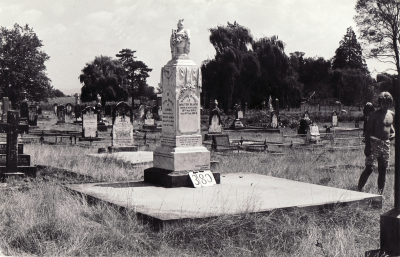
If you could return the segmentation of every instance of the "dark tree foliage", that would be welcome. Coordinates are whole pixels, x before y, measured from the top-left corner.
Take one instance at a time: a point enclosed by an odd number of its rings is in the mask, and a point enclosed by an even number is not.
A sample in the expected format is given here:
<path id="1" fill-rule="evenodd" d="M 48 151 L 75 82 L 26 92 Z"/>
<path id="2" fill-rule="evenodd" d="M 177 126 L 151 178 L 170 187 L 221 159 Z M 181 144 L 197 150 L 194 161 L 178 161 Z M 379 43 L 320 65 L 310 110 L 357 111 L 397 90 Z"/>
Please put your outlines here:
<path id="1" fill-rule="evenodd" d="M 394 63 L 399 74 L 399 56 L 398 43 L 397 39 L 399 38 L 399 6 L 395 0 L 357 0 L 356 7 L 355 7 L 357 14 L 354 18 L 361 34 L 360 38 L 366 42 L 369 47 L 364 50 L 367 58 L 374 58 L 380 61 Z"/>
<path id="2" fill-rule="evenodd" d="M 393 95 L 394 96 L 395 95 L 395 91 L 397 80 L 397 75 L 390 74 L 384 73 L 382 73 L 377 75 L 375 87 L 376 93 L 381 93 L 379 92 L 387 91 Z"/>
<path id="3" fill-rule="evenodd" d="M 333 94 L 334 97 L 339 99 L 345 105 L 364 104 L 374 98 L 374 94 L 373 81 L 369 75 L 365 75 L 361 70 L 355 69 L 337 69 L 330 71 L 330 80 L 332 84 Z"/>
<path id="4" fill-rule="evenodd" d="M 128 96 L 129 96 L 128 91 L 124 86 L 126 83 L 126 75 L 125 70 L 120 60 L 113 59 L 112 57 L 102 56 L 96 57 L 82 69 L 82 73 L 79 77 L 80 82 L 83 84 L 81 91 L 82 95 L 81 96 L 82 101 L 95 101 L 98 93 L 101 97 L 103 107 L 106 101 L 116 101 L 127 100 Z"/>
<path id="5" fill-rule="evenodd" d="M 340 46 L 336 49 L 335 55 L 332 59 L 332 69 L 356 69 L 361 70 L 365 74 L 369 74 L 365 60 L 362 55 L 362 51 L 361 46 L 357 41 L 356 35 L 351 27 L 348 27 L 346 33 L 343 38 L 340 42 Z"/>
<path id="6" fill-rule="evenodd" d="M 237 102 L 245 103 L 251 99 L 247 89 L 252 82 L 247 80 L 258 76 L 259 72 L 259 68 L 257 59 L 253 52 L 248 51 L 253 39 L 249 29 L 235 22 L 232 24 L 228 22 L 227 26 L 220 26 L 210 29 L 210 40 L 216 51 L 215 59 L 210 61 L 204 62 L 202 66 L 203 78 L 207 81 L 204 85 L 205 93 L 217 99 L 222 102 L 221 106 L 227 109 L 232 107 Z M 218 89 L 211 88 L 211 85 L 216 85 Z"/>
<path id="7" fill-rule="evenodd" d="M 55 89 L 54 91 L 53 89 L 53 95 L 56 97 L 65 97 L 65 94 L 61 91 L 59 89 Z"/>
<path id="8" fill-rule="evenodd" d="M 257 54 L 260 65 L 261 75 L 257 82 L 253 88 L 253 96 L 258 106 L 261 102 L 271 96 L 274 98 L 284 99 L 284 101 L 292 106 L 298 105 L 300 101 L 302 85 L 297 81 L 297 73 L 290 65 L 290 61 L 284 52 L 284 43 L 276 36 L 269 38 L 267 37 L 260 39 L 252 44 L 253 51 Z"/>
<path id="9" fill-rule="evenodd" d="M 50 57 L 40 48 L 43 46 L 42 42 L 28 25 L 22 26 L 15 24 L 11 30 L 1 26 L 0 33 L 0 83 L 1 95 L 8 97 L 13 102 L 19 101 L 21 96 L 21 92 L 26 91 L 28 99 L 34 101 L 45 101 L 52 96 L 52 90 L 51 81 L 45 73 L 46 69 L 45 63 Z"/>
<path id="10" fill-rule="evenodd" d="M 316 97 L 321 99 L 325 99 L 331 97 L 332 93 L 331 89 L 329 85 L 328 75 L 331 67 L 331 62 L 328 60 L 326 60 L 322 57 L 316 57 L 312 58 L 310 57 L 304 59 L 301 66 L 301 69 L 299 69 L 299 81 L 304 85 L 303 92 L 304 97 L 308 96 L 314 92 L 316 92 Z"/>
<path id="11" fill-rule="evenodd" d="M 140 97 L 151 97 L 154 93 L 154 89 L 148 86 L 147 81 L 149 74 L 152 70 L 146 64 L 141 61 L 136 61 L 134 54 L 137 51 L 133 51 L 130 49 L 122 49 L 116 56 L 121 61 L 126 73 L 126 80 L 125 80 L 129 93 L 132 98 L 132 104 L 133 106 L 134 99 Z"/>

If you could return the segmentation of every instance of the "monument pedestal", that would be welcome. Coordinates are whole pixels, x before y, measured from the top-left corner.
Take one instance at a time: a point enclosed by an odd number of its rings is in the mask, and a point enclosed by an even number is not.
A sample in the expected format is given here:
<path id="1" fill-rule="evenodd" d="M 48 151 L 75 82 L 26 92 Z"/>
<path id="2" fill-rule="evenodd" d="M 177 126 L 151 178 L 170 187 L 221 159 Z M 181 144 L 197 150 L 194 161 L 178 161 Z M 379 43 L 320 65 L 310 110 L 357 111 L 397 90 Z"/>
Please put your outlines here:
<path id="1" fill-rule="evenodd" d="M 190 171 L 197 170 L 210 170 L 210 152 L 206 148 L 202 146 L 186 147 L 175 147 L 161 146 L 154 151 L 153 158 L 153 166 L 159 168 L 174 171 L 182 171 L 186 170 Z"/>
<path id="2" fill-rule="evenodd" d="M 400 210 L 393 209 L 381 215 L 380 222 L 380 242 L 381 248 L 376 250 L 368 251 L 365 254 L 366 257 L 400 257 Z"/>
<path id="3" fill-rule="evenodd" d="M 172 59 L 161 69 L 161 80 L 159 85 L 162 90 L 162 125 L 161 146 L 156 149 L 153 154 L 153 167 L 144 171 L 144 181 L 160 185 L 170 187 L 194 186 L 189 176 L 189 172 L 196 171 L 206 171 L 210 170 L 210 153 L 202 144 L 201 126 L 200 117 L 200 96 L 202 85 L 201 69 L 190 59 L 188 55 L 190 48 L 190 30 L 183 29 L 183 19 L 178 22 L 178 30 L 173 30 L 171 37 L 171 47 Z M 214 175 L 216 181 L 219 181 L 219 173 Z"/>
<path id="4" fill-rule="evenodd" d="M 183 187 L 193 187 L 193 183 L 188 175 L 188 171 L 174 171 L 158 168 L 153 168 L 145 169 L 144 174 L 144 181 L 147 182 L 159 185 L 170 188 Z M 212 173 L 217 184 L 220 184 L 220 172 L 212 172 Z"/>

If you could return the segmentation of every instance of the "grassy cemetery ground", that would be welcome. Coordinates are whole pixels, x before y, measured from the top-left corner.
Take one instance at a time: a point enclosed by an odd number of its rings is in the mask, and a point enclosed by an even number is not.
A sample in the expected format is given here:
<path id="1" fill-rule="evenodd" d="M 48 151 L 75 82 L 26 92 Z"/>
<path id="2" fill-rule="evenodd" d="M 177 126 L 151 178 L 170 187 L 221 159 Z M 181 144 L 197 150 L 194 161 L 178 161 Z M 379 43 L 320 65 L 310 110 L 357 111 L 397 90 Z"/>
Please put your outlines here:
<path id="1" fill-rule="evenodd" d="M 45 255 L 49 256 L 68 255 L 113 256 L 313 256 L 364 256 L 365 250 L 379 249 L 379 215 L 393 207 L 393 188 L 394 166 L 388 172 L 382 210 L 365 210 L 338 207 L 320 212 L 306 212 L 300 209 L 293 212 L 277 211 L 262 215 L 258 214 L 227 215 L 205 221 L 195 221 L 176 226 L 168 227 L 161 231 L 155 231 L 148 225 L 136 218 L 134 211 L 120 211 L 106 204 L 98 203 L 90 203 L 80 196 L 72 194 L 62 186 L 67 183 L 86 183 L 102 181 L 107 182 L 134 180 L 142 180 L 145 165 L 132 165 L 106 158 L 102 160 L 88 157 L 87 154 L 96 153 L 99 145 L 70 145 L 68 140 L 65 144 L 53 145 L 34 143 L 24 145 L 25 153 L 31 155 L 33 165 L 45 165 L 67 169 L 81 175 L 75 176 L 50 169 L 41 170 L 36 179 L 32 179 L 0 185 L 1 190 L 0 203 L 0 247 L 2 254 L 15 256 L 24 255 Z M 211 151 L 211 160 L 219 161 L 218 172 L 225 173 L 249 172 L 333 187 L 354 190 L 364 165 L 363 147 L 353 152 L 345 149 L 332 152 L 319 149 L 312 151 L 296 148 L 284 148 L 285 155 L 276 156 L 263 152 L 247 152 L 241 151 L 217 152 Z M 282 135 L 259 132 L 237 132 L 229 132 L 230 139 L 239 139 L 277 142 L 281 141 Z M 377 173 L 373 173 L 364 189 L 365 192 L 377 193 L 376 183 Z M 159 142 L 160 133 L 148 134 L 148 150 L 154 150 Z M 288 127 L 282 130 L 285 135 L 295 134 L 295 130 Z M 354 122 L 339 123 L 339 126 L 354 127 Z M 53 127 L 54 120 L 41 126 Z M 109 145 L 109 141 L 105 141 L 101 144 Z M 394 163 L 393 154 L 390 163 Z"/>

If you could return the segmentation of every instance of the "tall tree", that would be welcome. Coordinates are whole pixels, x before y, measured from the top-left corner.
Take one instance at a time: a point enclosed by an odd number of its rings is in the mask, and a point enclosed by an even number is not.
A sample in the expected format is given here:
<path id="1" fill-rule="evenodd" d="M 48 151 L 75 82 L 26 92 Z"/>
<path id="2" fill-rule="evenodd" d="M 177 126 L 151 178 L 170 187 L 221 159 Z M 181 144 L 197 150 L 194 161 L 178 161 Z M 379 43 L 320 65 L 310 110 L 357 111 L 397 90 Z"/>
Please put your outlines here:
<path id="1" fill-rule="evenodd" d="M 123 49 L 116 55 L 122 63 L 126 73 L 126 82 L 128 86 L 130 95 L 132 98 L 132 106 L 133 106 L 135 98 L 142 96 L 151 96 L 154 92 L 153 88 L 148 86 L 147 81 L 148 76 L 149 78 L 149 73 L 153 70 L 147 66 L 144 62 L 140 61 L 136 61 L 134 54 L 137 51 L 133 51 L 130 49 Z"/>
<path id="2" fill-rule="evenodd" d="M 257 100 L 257 106 L 265 99 L 272 95 L 273 98 L 285 99 L 286 104 L 293 106 L 298 104 L 300 99 L 302 86 L 298 81 L 298 75 L 296 70 L 292 68 L 290 60 L 284 51 L 284 43 L 278 39 L 278 36 L 272 36 L 271 38 L 267 37 L 259 39 L 252 44 L 252 49 L 257 54 L 260 65 L 261 75 L 253 88 L 253 98 Z"/>
<path id="3" fill-rule="evenodd" d="M 340 99 L 342 103 L 346 105 L 363 104 L 367 102 L 372 100 L 374 95 L 373 80 L 369 74 L 364 74 L 361 70 L 353 69 L 338 69 L 334 70 L 331 70 L 329 75 L 332 86 L 333 92 L 333 96 Z"/>
<path id="4" fill-rule="evenodd" d="M 45 73 L 46 69 L 45 63 L 50 57 L 40 48 L 43 46 L 42 42 L 28 25 L 22 26 L 15 24 L 11 30 L 4 27 L 0 27 L 0 87 L 2 96 L 7 96 L 13 102 L 20 100 L 20 93 L 25 90 L 28 94 L 28 99 L 35 101 L 45 101 L 52 96 L 53 89 L 51 85 L 51 81 Z"/>
<path id="5" fill-rule="evenodd" d="M 361 33 L 360 39 L 365 40 L 369 45 L 365 52 L 367 58 L 375 58 L 380 61 L 385 62 L 389 62 L 395 64 L 399 74 L 399 47 L 397 39 L 399 38 L 399 28 L 398 24 L 399 20 L 399 8 L 400 8 L 394 0 L 357 0 L 356 9 L 357 14 L 354 18 Z"/>
<path id="6" fill-rule="evenodd" d="M 299 80 L 304 86 L 303 94 L 305 98 L 306 97 L 313 93 L 311 92 L 316 92 L 315 96 L 320 99 L 324 99 L 332 97 L 332 92 L 329 81 L 328 77 L 331 67 L 331 60 L 326 60 L 322 57 L 309 57 L 304 59 L 304 63 L 299 71 Z"/>
<path id="7" fill-rule="evenodd" d="M 335 55 L 332 60 L 332 69 L 356 69 L 360 70 L 365 74 L 369 73 L 366 65 L 365 60 L 362 55 L 362 51 L 361 46 L 357 41 L 357 39 L 352 27 L 348 27 L 346 33 L 343 38 L 340 42 L 340 46 L 336 50 Z"/>
<path id="8" fill-rule="evenodd" d="M 257 59 L 254 54 L 249 52 L 249 49 L 253 39 L 249 29 L 235 22 L 233 24 L 228 22 L 227 26 L 219 26 L 210 29 L 210 41 L 216 50 L 215 61 L 213 62 L 205 63 L 212 65 L 218 72 L 214 74 L 214 79 L 221 83 L 217 85 L 223 88 L 224 95 L 214 95 L 213 97 L 221 99 L 222 97 L 222 104 L 225 109 L 231 108 L 234 102 L 241 101 L 242 103 L 246 102 L 249 95 L 237 93 L 238 92 L 246 92 L 245 87 L 249 85 L 249 81 L 244 81 L 240 78 L 240 74 L 244 74 L 248 77 L 250 73 L 255 73 L 251 76 L 257 75 L 259 69 Z M 247 67 L 251 66 L 256 69 L 247 69 Z M 204 86 L 207 90 L 207 85 Z"/>
<path id="9" fill-rule="evenodd" d="M 125 70 L 120 60 L 117 60 L 107 56 L 97 57 L 83 68 L 79 80 L 83 85 L 81 89 L 82 94 L 81 97 L 82 101 L 95 101 L 98 93 L 102 98 L 102 105 L 104 106 L 106 101 L 114 101 L 127 100 L 129 94 L 127 88 L 124 87 L 126 78 Z"/>

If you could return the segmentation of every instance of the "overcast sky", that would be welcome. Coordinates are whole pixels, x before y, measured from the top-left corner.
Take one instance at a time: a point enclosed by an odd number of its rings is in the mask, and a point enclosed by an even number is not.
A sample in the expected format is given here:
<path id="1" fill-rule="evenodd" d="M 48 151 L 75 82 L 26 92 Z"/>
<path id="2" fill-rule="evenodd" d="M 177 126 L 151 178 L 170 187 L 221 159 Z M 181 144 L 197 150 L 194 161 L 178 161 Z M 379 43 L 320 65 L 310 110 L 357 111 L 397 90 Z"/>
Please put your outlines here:
<path id="1" fill-rule="evenodd" d="M 235 21 L 241 25 L 249 28 L 255 39 L 276 35 L 286 44 L 285 51 L 287 55 L 295 51 L 304 52 L 306 57 L 320 56 L 328 59 L 332 57 L 348 27 L 352 26 L 358 36 L 358 30 L 353 20 L 356 0 L 207 0 L 171 0 L 165 1 L 137 0 L 0 0 L 0 25 L 10 29 L 16 23 L 22 26 L 28 24 L 43 42 L 43 49 L 51 58 L 46 63 L 48 76 L 52 81 L 53 86 L 67 94 L 80 92 L 81 85 L 78 78 L 86 63 L 101 55 L 114 57 L 121 50 L 127 48 L 136 51 L 137 60 L 141 60 L 153 69 L 148 80 L 149 86 L 158 86 L 161 67 L 171 59 L 169 41 L 172 29 L 176 29 L 178 20 L 184 19 L 185 28 L 191 30 L 191 47 L 190 58 L 200 65 L 203 60 L 214 57 L 215 51 L 209 41 L 209 29 Z M 383 72 L 386 67 L 375 61 L 366 60 L 370 71 Z"/>

